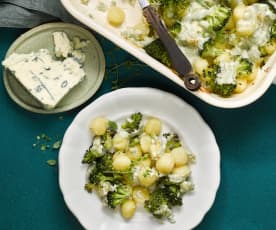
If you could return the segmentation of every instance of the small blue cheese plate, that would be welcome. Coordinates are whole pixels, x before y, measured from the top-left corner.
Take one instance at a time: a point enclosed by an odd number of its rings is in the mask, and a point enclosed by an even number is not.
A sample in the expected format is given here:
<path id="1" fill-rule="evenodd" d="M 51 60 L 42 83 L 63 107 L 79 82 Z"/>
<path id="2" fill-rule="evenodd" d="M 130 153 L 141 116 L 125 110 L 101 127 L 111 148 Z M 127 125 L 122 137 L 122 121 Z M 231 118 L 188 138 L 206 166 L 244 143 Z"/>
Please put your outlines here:
<path id="1" fill-rule="evenodd" d="M 69 38 L 78 37 L 82 40 L 89 41 L 86 46 L 82 50 L 85 55 L 85 61 L 83 67 L 85 74 L 84 79 L 77 85 L 59 102 L 55 108 L 49 110 L 44 108 L 42 104 L 31 95 L 17 80 L 10 71 L 4 69 L 3 74 L 4 74 L 3 78 L 5 87 L 12 100 L 25 109 L 32 112 L 48 114 L 67 111 L 78 107 L 92 97 L 98 89 L 103 81 L 105 69 L 105 60 L 103 52 L 98 42 L 92 34 L 88 30 L 76 25 L 65 23 L 49 23 L 34 28 L 21 35 L 10 47 L 6 54 L 6 58 L 10 56 L 13 53 L 26 53 L 37 52 L 41 49 L 48 49 L 54 58 L 54 49 L 53 32 L 65 32 Z"/>

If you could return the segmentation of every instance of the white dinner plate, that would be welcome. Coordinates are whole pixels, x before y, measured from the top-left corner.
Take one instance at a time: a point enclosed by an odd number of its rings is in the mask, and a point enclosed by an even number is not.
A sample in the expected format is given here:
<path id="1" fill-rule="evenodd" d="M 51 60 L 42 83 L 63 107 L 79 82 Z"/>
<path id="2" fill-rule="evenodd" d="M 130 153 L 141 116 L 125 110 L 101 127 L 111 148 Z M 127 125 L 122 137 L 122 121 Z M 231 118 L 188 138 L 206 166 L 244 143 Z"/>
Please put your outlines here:
<path id="1" fill-rule="evenodd" d="M 166 92 L 150 88 L 123 88 L 104 95 L 99 98 L 82 110 L 76 117 L 66 131 L 60 151 L 59 156 L 59 184 L 66 203 L 69 208 L 83 226 L 87 229 L 110 230 L 124 230 L 128 229 L 135 230 L 171 230 L 183 230 L 193 228 L 200 223 L 206 213 L 213 204 L 220 181 L 220 153 L 214 135 L 211 130 L 201 117 L 196 110 L 179 98 Z M 89 131 L 89 122 L 94 118 L 98 116 L 104 116 L 111 120 L 117 121 L 125 118 L 134 112 L 140 112 L 145 115 L 155 116 L 161 119 L 166 129 L 170 129 L 177 133 L 196 157 L 196 163 L 192 165 L 192 179 L 195 185 L 195 191 L 183 196 L 183 206 L 174 210 L 176 223 L 165 222 L 161 223 L 151 216 L 151 214 L 141 208 L 130 221 L 126 221 L 123 219 L 118 211 L 111 210 L 103 206 L 101 202 L 95 193 L 90 194 L 85 191 L 84 186 L 86 182 L 86 173 L 87 167 L 81 163 L 85 150 L 91 145 L 91 135 Z"/>

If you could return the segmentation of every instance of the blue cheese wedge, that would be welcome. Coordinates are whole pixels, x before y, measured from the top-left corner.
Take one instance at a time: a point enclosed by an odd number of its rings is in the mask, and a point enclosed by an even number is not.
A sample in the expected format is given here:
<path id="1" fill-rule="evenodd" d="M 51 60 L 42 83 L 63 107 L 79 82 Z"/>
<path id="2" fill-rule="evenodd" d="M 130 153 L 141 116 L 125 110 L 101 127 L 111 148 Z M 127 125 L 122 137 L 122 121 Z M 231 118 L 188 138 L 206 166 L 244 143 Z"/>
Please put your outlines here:
<path id="1" fill-rule="evenodd" d="M 61 58 L 66 58 L 72 53 L 73 49 L 72 45 L 70 40 L 65 32 L 56 32 L 52 33 L 52 34 L 54 42 L 55 52 L 56 57 Z"/>
<path id="2" fill-rule="evenodd" d="M 62 61 L 54 60 L 47 49 L 41 49 L 37 52 L 33 52 L 28 54 L 23 54 L 13 53 L 6 59 L 2 63 L 4 67 L 10 70 L 18 81 L 29 91 L 31 95 L 39 101 L 45 109 L 54 109 L 61 100 L 71 89 L 82 81 L 85 75 L 85 73 L 80 64 L 72 57 L 67 58 Z"/>

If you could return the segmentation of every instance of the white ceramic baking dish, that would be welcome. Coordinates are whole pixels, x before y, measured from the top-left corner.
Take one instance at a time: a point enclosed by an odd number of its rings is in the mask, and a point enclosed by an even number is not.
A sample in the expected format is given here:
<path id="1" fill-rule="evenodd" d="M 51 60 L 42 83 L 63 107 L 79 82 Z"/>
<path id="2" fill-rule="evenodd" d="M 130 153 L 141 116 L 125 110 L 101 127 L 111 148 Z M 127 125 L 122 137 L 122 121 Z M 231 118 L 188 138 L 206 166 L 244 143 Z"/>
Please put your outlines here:
<path id="1" fill-rule="evenodd" d="M 98 1 L 91 1 L 86 5 L 81 2 L 81 0 L 61 0 L 62 4 L 71 15 L 81 22 L 131 54 L 168 78 L 185 89 L 183 82 L 177 75 L 168 68 L 151 57 L 141 48 L 136 47 L 121 36 L 121 32 L 129 26 L 135 25 L 142 18 L 142 11 L 137 1 L 132 7 L 127 0 L 120 0 L 120 7 L 122 7 L 126 13 L 126 18 L 124 24 L 119 28 L 113 27 L 107 23 L 106 14 L 100 11 L 96 10 Z M 204 92 L 200 90 L 196 92 L 190 92 L 204 101 L 214 106 L 225 108 L 238 108 L 250 104 L 262 96 L 270 86 L 276 74 L 276 51 L 258 74 L 258 76 L 244 92 L 228 98 L 224 98 L 214 94 Z"/>

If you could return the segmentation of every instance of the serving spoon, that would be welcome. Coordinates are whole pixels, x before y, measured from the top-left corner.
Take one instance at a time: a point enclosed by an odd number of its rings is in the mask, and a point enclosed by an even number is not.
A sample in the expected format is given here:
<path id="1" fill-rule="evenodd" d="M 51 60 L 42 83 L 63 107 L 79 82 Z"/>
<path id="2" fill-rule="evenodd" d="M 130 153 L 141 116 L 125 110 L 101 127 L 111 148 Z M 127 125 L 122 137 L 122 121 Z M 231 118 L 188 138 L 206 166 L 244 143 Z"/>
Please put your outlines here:
<path id="1" fill-rule="evenodd" d="M 159 15 L 147 0 L 139 0 L 140 5 L 143 10 L 143 14 L 147 20 L 150 25 L 154 28 L 159 37 L 168 53 L 169 56 L 172 62 L 173 69 L 177 72 L 179 77 L 183 80 L 186 88 L 192 91 L 195 91 L 199 89 L 201 85 L 199 78 L 193 71 L 192 65 L 177 45 L 175 41 L 169 34 Z"/>

